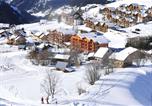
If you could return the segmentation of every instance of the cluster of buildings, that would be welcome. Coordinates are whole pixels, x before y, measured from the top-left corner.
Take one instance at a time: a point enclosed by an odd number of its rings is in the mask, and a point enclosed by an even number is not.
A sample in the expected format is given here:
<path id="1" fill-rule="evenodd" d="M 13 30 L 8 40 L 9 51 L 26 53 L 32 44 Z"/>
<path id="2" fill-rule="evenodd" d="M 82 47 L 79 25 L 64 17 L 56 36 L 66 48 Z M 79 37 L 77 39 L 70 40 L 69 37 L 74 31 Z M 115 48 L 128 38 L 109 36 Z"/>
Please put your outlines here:
<path id="1" fill-rule="evenodd" d="M 71 66 L 71 61 L 73 61 L 74 56 L 70 54 L 72 50 L 76 51 L 77 54 L 73 54 L 75 55 L 83 53 L 86 55 L 83 58 L 86 56 L 85 61 L 89 60 L 94 62 L 97 61 L 102 63 L 107 63 L 107 61 L 112 60 L 114 67 L 124 67 L 128 66 L 132 64 L 134 60 L 138 59 L 140 54 L 142 54 L 142 59 L 145 55 L 145 53 L 141 51 L 131 47 L 125 48 L 125 47 L 120 50 L 116 52 L 116 51 L 109 47 L 109 42 L 110 42 L 104 35 L 105 32 L 108 32 L 108 25 L 105 23 L 103 23 L 89 19 L 85 19 L 82 17 L 83 11 L 82 12 L 80 8 L 78 11 L 69 13 L 62 13 L 59 17 L 59 21 L 61 21 L 65 23 L 66 24 L 72 26 L 69 28 L 64 28 L 62 27 L 51 30 L 51 29 L 44 32 L 34 30 L 29 32 L 26 32 L 23 28 L 21 29 L 16 29 L 11 32 L 5 30 L 1 30 L 0 33 L 1 37 L 6 37 L 7 39 L 6 43 L 12 45 L 25 45 L 22 47 L 29 46 L 35 46 L 36 50 L 41 53 L 44 54 L 46 50 L 49 52 L 47 59 L 42 62 L 44 65 L 44 61 L 47 64 L 54 62 L 56 66 L 56 68 L 63 69 L 68 68 L 70 64 Z M 117 25 L 123 27 L 129 27 L 138 23 L 142 22 L 146 22 L 150 20 L 152 20 L 152 7 L 145 10 L 145 6 L 136 4 L 132 4 L 128 5 L 123 4 L 117 8 L 107 7 L 101 10 L 101 14 L 102 12 L 104 16 L 104 19 L 116 24 Z M 50 56 L 49 55 L 52 53 L 54 54 Z M 64 51 L 65 49 L 68 51 Z"/>
<path id="2" fill-rule="evenodd" d="M 124 27 L 128 27 L 138 24 L 136 23 L 147 22 L 151 20 L 152 20 L 152 7 L 147 9 L 146 10 L 146 6 L 133 3 L 133 4 L 128 5 L 124 4 L 123 4 L 116 8 L 112 7 L 105 7 L 105 8 L 101 10 L 101 12 L 104 16 L 104 19 L 109 21 L 119 26 Z"/>

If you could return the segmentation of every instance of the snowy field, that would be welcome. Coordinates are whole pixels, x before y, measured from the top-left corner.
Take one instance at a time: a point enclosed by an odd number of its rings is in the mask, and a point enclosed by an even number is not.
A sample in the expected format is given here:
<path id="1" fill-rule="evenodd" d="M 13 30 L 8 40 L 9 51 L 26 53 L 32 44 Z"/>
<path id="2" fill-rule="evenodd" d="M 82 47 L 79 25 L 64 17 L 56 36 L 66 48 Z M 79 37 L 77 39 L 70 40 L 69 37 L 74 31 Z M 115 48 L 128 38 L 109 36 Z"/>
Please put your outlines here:
<path id="1" fill-rule="evenodd" d="M 131 67 L 127 68 L 115 69 L 115 72 L 109 75 L 103 77 L 92 86 L 88 86 L 84 81 L 85 66 L 82 66 L 77 68 L 76 72 L 68 73 L 62 73 L 64 72 L 54 70 L 54 67 L 50 67 L 36 66 L 31 64 L 30 60 L 25 59 L 28 51 L 17 50 L 19 49 L 15 46 L 3 45 L 6 41 L 0 38 L 0 99 L 0 106 L 103 106 L 152 106 L 152 81 L 151 83 L 152 77 L 152 63 L 150 62 L 145 65 L 146 66 L 140 67 Z M 148 22 L 147 24 L 139 24 L 129 28 L 121 28 L 122 32 L 120 31 L 110 30 L 106 33 L 102 34 L 110 41 L 110 47 L 124 48 L 126 43 L 126 39 L 131 37 L 142 36 L 152 36 L 152 22 Z M 46 95 L 42 92 L 41 85 L 46 75 L 46 70 L 52 70 L 59 76 L 59 81 L 60 81 L 58 89 L 59 89 L 60 93 L 56 95 L 58 101 L 57 105 L 52 104 L 48 105 L 42 105 L 40 100 L 42 96 Z M 66 25 L 63 23 L 57 23 L 57 21 L 46 21 L 46 23 L 40 24 L 42 23 L 37 23 L 21 25 L 17 26 L 17 29 L 24 28 L 26 32 L 36 31 L 45 32 L 50 29 L 53 30 L 57 28 L 72 28 L 72 26 Z M 144 5 L 148 7 L 152 6 L 152 0 L 120 0 L 117 2 L 111 3 L 106 6 L 111 7 L 117 7 L 122 4 L 138 3 Z M 77 88 L 80 84 L 85 88 L 87 88 L 87 92 L 79 96 L 78 93 Z M 96 15 L 99 11 L 94 14 L 91 13 L 95 10 L 99 10 L 99 7 L 98 7 L 88 11 L 87 15 L 89 14 Z M 136 34 L 132 33 L 136 28 L 140 28 L 140 34 Z"/>
<path id="2" fill-rule="evenodd" d="M 77 71 L 72 73 L 64 73 L 59 71 L 55 71 L 60 78 L 60 86 L 59 88 L 61 92 L 56 98 L 58 99 L 58 106 L 74 106 L 74 104 L 77 106 L 95 106 L 95 105 L 99 106 L 103 105 L 118 106 L 136 105 L 137 106 L 143 105 L 144 106 L 150 106 L 152 97 L 152 84 L 151 80 L 152 76 L 152 65 L 150 62 L 147 66 L 139 68 L 135 67 L 131 68 L 119 69 L 115 69 L 116 71 L 109 75 L 103 77 L 98 81 L 94 85 L 87 88 L 87 93 L 80 96 L 78 96 L 77 88 L 79 83 L 84 81 L 84 67 L 79 67 Z M 6 47 L 7 51 L 8 46 L 2 46 L 3 52 L 0 56 L 0 68 L 1 66 L 0 75 L 0 106 L 40 106 L 40 98 L 45 95 L 43 94 L 40 86 L 45 76 L 45 70 L 52 69 L 54 67 L 49 67 L 35 66 L 30 63 L 30 61 L 25 58 L 28 51 L 19 51 L 10 48 L 11 51 L 4 53 Z M 8 66 L 9 64 L 9 69 L 4 71 L 2 66 Z M 53 104 L 50 106 L 54 106 Z"/>

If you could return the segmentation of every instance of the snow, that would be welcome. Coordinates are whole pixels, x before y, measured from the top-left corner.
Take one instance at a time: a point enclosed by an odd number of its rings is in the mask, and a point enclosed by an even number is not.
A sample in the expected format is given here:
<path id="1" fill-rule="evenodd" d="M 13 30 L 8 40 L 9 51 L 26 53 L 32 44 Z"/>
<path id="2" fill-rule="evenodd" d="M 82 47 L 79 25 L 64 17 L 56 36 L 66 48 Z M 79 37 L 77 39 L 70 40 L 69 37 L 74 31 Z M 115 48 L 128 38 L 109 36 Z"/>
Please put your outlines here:
<path id="1" fill-rule="evenodd" d="M 70 57 L 70 55 L 58 54 L 56 54 L 54 58 L 55 59 L 68 60 Z"/>
<path id="2" fill-rule="evenodd" d="M 76 34 L 75 30 L 73 29 L 68 29 L 58 28 L 57 31 L 63 33 L 65 35 L 72 35 Z"/>
<path id="3" fill-rule="evenodd" d="M 93 57 L 95 53 L 94 52 L 90 52 L 87 56 L 87 58 L 92 57 Z"/>
<path id="4" fill-rule="evenodd" d="M 129 55 L 137 51 L 138 49 L 132 47 L 128 47 L 123 50 L 117 53 L 113 53 L 111 56 L 111 58 L 114 58 L 115 59 L 124 61 Z"/>
<path id="5" fill-rule="evenodd" d="M 94 55 L 94 57 L 101 58 L 103 58 L 106 53 L 107 53 L 109 49 L 105 47 L 100 47 Z"/>
<path id="6" fill-rule="evenodd" d="M 92 86 L 88 86 L 83 79 L 84 77 L 85 67 L 81 66 L 83 67 L 76 68 L 76 72 L 70 73 L 66 73 L 54 71 L 60 76 L 62 90 L 63 92 L 57 98 L 60 106 L 74 106 L 73 104 L 77 103 L 81 106 L 94 106 L 94 102 L 97 106 L 104 105 L 111 105 L 111 106 L 115 105 L 117 106 L 122 105 L 126 106 L 127 105 L 146 105 L 146 106 L 150 104 L 150 97 L 151 97 L 149 92 L 152 92 L 151 87 L 151 72 L 152 68 L 150 67 L 131 68 L 121 69 L 116 69 L 116 72 L 106 76 L 104 76 Z M 28 51 L 19 51 L 13 47 L 6 45 L 2 45 L 0 48 L 4 51 L 10 49 L 11 52 L 1 53 L 0 58 L 0 65 L 7 64 L 9 63 L 13 65 L 14 69 L 3 72 L 4 71 L 0 71 L 0 104 L 3 105 L 9 106 L 13 103 L 13 106 L 40 106 L 40 98 L 44 95 L 41 90 L 41 86 L 40 85 L 45 76 L 45 69 L 55 69 L 50 67 L 35 66 L 30 63 L 25 57 Z M 87 93 L 84 94 L 79 97 L 77 93 L 77 87 L 81 85 L 82 88 L 87 89 Z"/>
<path id="7" fill-rule="evenodd" d="M 151 84 L 152 84 L 150 80 L 151 80 L 151 68 L 147 68 L 143 67 L 143 68 L 134 68 L 119 69 L 119 71 L 107 76 L 103 77 L 98 81 L 96 83 L 94 86 L 88 89 L 89 93 L 84 97 L 86 97 L 85 100 L 83 98 L 84 103 L 87 104 L 89 105 L 87 106 L 91 106 L 96 104 L 98 106 L 102 105 L 105 106 L 128 106 L 149 106 L 151 103 Z M 82 104 L 81 100 L 80 103 Z M 87 103 L 88 102 L 90 103 Z"/>
<path id="8" fill-rule="evenodd" d="M 83 33 L 78 35 L 82 38 L 87 38 L 91 40 L 91 38 L 94 42 L 98 42 L 100 44 L 105 43 L 109 43 L 109 40 L 106 39 L 103 35 L 103 34 L 92 32 L 88 33 Z"/>
<path id="9" fill-rule="evenodd" d="M 53 30 L 58 29 L 63 27 L 64 28 L 68 28 L 66 29 L 71 28 L 73 27 L 68 25 L 67 25 L 63 23 L 59 23 L 56 21 L 49 21 L 43 24 L 37 23 L 27 24 L 19 25 L 18 24 L 17 29 L 24 28 L 26 32 L 30 32 L 34 31 L 39 32 L 47 32 L 49 30 Z"/>
<path id="10" fill-rule="evenodd" d="M 49 70 L 54 69 L 54 67 L 50 67 L 36 66 L 32 65 L 30 61 L 24 58 L 26 57 L 27 51 L 14 51 L 13 47 L 12 50 L 12 51 L 4 53 L 0 55 L 0 65 L 4 65 L 10 63 L 14 67 L 13 70 L 9 70 L 4 72 L 0 70 L 0 105 L 3 104 L 4 104 L 7 106 L 11 105 L 12 104 L 16 106 L 22 106 L 20 105 L 27 106 L 40 106 L 40 98 L 44 95 L 41 90 L 41 86 L 40 86 L 45 76 L 45 70 Z M 76 83 L 77 83 L 81 80 L 83 76 L 83 72 L 81 71 L 73 73 L 66 74 L 66 73 L 54 71 L 60 76 L 61 84 L 62 90 L 60 98 L 61 99 L 67 97 L 65 98 L 71 97 L 72 99 L 72 95 L 78 95 L 76 87 Z M 4 49 L 4 46 L 2 46 L 3 50 L 7 50 L 7 45 Z M 11 46 L 10 49 L 11 51 Z"/>
<path id="11" fill-rule="evenodd" d="M 128 34 L 128 37 L 138 37 L 138 36 L 142 37 L 147 36 L 152 36 L 151 34 L 152 32 L 151 28 L 152 26 L 152 21 L 149 22 L 145 24 L 143 23 L 133 26 L 134 27 L 125 28 L 122 30 L 126 30 Z M 135 31 L 135 29 L 139 29 L 142 30 L 138 32 L 139 34 L 132 33 L 132 31 Z"/>
<path id="12" fill-rule="evenodd" d="M 40 104 L 40 98 L 45 95 L 41 88 L 41 84 L 46 74 L 46 70 L 53 70 L 60 78 L 60 93 L 55 96 L 58 101 L 58 106 L 99 106 L 103 105 L 114 106 L 151 106 L 152 81 L 152 65 L 151 60 L 142 67 L 138 67 L 120 68 L 114 69 L 114 72 L 109 75 L 103 76 L 93 86 L 86 83 L 85 78 L 85 72 L 86 68 L 85 65 L 78 67 L 73 68 L 77 71 L 70 73 L 64 73 L 60 71 L 55 70 L 55 67 L 35 66 L 26 58 L 28 51 L 18 50 L 18 46 L 14 46 L 4 45 L 7 39 L 1 38 L 0 41 L 0 102 L 0 106 L 42 106 L 48 106 Z M 96 41 L 101 42 L 109 42 L 109 47 L 114 48 L 125 48 L 127 38 L 135 37 L 140 36 L 148 36 L 152 34 L 152 22 L 149 22 L 136 25 L 132 27 L 126 28 L 120 28 L 116 30 L 109 29 L 108 32 L 99 34 L 96 33 L 88 33 L 80 34 L 83 37 L 87 37 Z M 32 43 L 33 41 L 31 37 L 29 37 L 30 33 L 34 31 L 46 33 L 48 30 L 63 29 L 72 29 L 72 26 L 67 25 L 63 23 L 59 23 L 56 21 L 47 21 L 42 24 L 41 22 L 21 25 L 17 25 L 16 29 L 24 28 L 28 35 L 27 41 Z M 105 5 L 111 7 L 117 7 L 122 4 L 126 4 L 137 3 L 142 5 L 146 5 L 146 8 L 152 6 L 152 0 L 119 0 L 119 1 Z M 99 15 L 99 9 L 104 7 L 100 5 L 93 5 L 93 7 L 91 5 L 84 8 L 88 9 L 84 16 L 95 17 L 97 20 L 102 19 L 102 15 Z M 136 51 L 137 49 L 130 47 L 125 49 L 118 53 L 113 54 L 115 55 L 113 56 L 119 60 L 125 60 L 126 56 Z M 70 49 L 59 48 L 53 48 L 52 51 L 56 53 L 61 53 L 68 52 Z M 86 93 L 79 96 L 77 89 L 80 85 L 82 89 L 86 89 Z M 78 26 L 78 30 L 86 30 L 84 31 L 89 32 L 92 30 L 84 26 Z M 104 56 L 100 54 L 105 54 L 107 48 L 99 52 L 97 50 L 96 55 L 100 57 Z M 58 54 L 55 58 L 62 59 L 67 59 L 70 57 L 61 55 L 63 54 Z M 132 33 L 136 28 L 140 29 L 139 34 Z M 55 11 L 58 13 L 63 13 L 62 9 Z M 64 10 L 67 12 L 71 12 L 68 7 Z M 94 55 L 94 52 L 87 55 L 89 57 Z M 50 104 L 49 106 L 57 106 L 54 104 Z M 39 15 L 44 14 L 42 13 L 38 13 Z M 4 26 L 2 23 L 0 26 Z M 147 52 L 151 53 L 151 50 Z M 96 9 L 94 6 L 97 6 Z"/>
<path id="13" fill-rule="evenodd" d="M 140 5 L 144 5 L 148 8 L 152 6 L 152 1 L 150 0 L 137 0 L 139 1 L 135 0 L 123 0 L 119 1 L 105 5 L 108 7 L 115 7 L 116 8 L 123 4 L 128 4 L 126 5 L 134 4 L 135 4 L 135 3 Z"/>
<path id="14" fill-rule="evenodd" d="M 47 14 L 43 13 L 41 11 L 37 13 L 32 13 L 32 15 L 40 17 L 45 17 L 46 15 Z"/>

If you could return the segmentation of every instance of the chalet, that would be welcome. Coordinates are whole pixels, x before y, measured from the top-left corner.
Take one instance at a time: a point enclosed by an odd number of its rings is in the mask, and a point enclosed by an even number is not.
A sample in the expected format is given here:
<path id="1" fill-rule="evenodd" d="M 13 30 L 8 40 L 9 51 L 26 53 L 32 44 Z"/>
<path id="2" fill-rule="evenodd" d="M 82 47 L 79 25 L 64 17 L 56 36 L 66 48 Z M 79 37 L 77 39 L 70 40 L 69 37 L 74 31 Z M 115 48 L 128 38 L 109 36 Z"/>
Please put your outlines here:
<path id="1" fill-rule="evenodd" d="M 106 23 L 101 24 L 100 22 L 96 22 L 96 23 L 90 20 L 87 20 L 85 21 L 86 27 L 92 28 L 90 29 L 103 32 L 107 32 L 108 30 L 108 25 L 104 24 Z"/>
<path id="2" fill-rule="evenodd" d="M 102 10 L 104 15 L 112 13 L 116 10 L 115 9 L 114 7 L 106 7 Z"/>
<path id="3" fill-rule="evenodd" d="M 24 28 L 16 30 L 14 32 L 15 37 L 16 36 L 26 36 L 26 32 L 25 32 Z"/>
<path id="4" fill-rule="evenodd" d="M 143 22 L 143 21 L 147 15 L 146 13 L 137 13 L 136 15 L 137 23 Z"/>
<path id="5" fill-rule="evenodd" d="M 14 43 L 12 44 L 18 45 L 22 45 L 26 44 L 26 38 L 23 36 L 19 36 L 14 39 Z"/>
<path id="6" fill-rule="evenodd" d="M 127 10 L 130 11 L 140 11 L 142 9 L 142 5 L 141 7 L 140 5 L 136 3 L 134 3 L 130 4 L 128 7 L 127 5 Z"/>
<path id="7" fill-rule="evenodd" d="M 83 22 L 87 25 L 85 26 L 88 27 L 94 30 L 95 29 L 94 22 L 93 22 L 90 20 L 85 20 L 85 22 Z"/>
<path id="8" fill-rule="evenodd" d="M 77 35 L 72 36 L 71 39 L 71 46 L 73 46 L 74 48 L 78 48 L 81 50 L 79 51 L 86 52 L 92 52 L 96 51 L 99 47 L 108 47 L 108 45 L 109 41 L 101 34 L 96 32 L 93 32 L 89 33 L 84 33 Z"/>
<path id="9" fill-rule="evenodd" d="M 40 42 L 47 42 L 47 37 L 48 39 L 49 32 L 43 32 L 35 30 L 33 31 L 31 31 L 30 34 L 31 38 L 35 41 Z"/>
<path id="10" fill-rule="evenodd" d="M 106 7 L 102 10 L 104 17 L 104 19 L 110 22 L 112 22 L 112 23 L 122 27 L 129 27 L 138 23 L 142 22 L 146 22 L 152 20 L 151 15 L 152 17 L 151 13 L 152 13 L 150 9 L 151 9 L 150 7 L 147 11 L 144 5 L 140 5 L 135 3 L 131 3 L 133 4 L 127 5 L 125 4 L 121 5 L 115 9 L 110 7 Z"/>
<path id="11" fill-rule="evenodd" d="M 109 31 L 108 30 L 108 24 L 107 26 L 104 22 L 101 26 L 101 23 L 99 21 L 95 26 L 95 30 L 105 32 Z"/>
<path id="12" fill-rule="evenodd" d="M 126 67 L 132 65 L 133 61 L 140 58 L 144 58 L 145 54 L 144 56 L 144 53 L 137 49 L 132 47 L 127 47 L 127 48 L 119 52 L 115 53 L 112 54 L 109 58 L 113 60 L 114 60 L 114 67 L 121 68 L 122 67 Z"/>
<path id="13" fill-rule="evenodd" d="M 43 33 L 39 36 L 39 39 L 44 42 L 47 42 L 48 40 L 48 38 L 49 32 L 45 32 Z"/>
<path id="14" fill-rule="evenodd" d="M 16 45 L 25 45 L 26 43 L 26 38 L 23 36 L 18 36 L 12 35 L 11 37 L 7 38 L 7 44 Z"/>
<path id="15" fill-rule="evenodd" d="M 95 53 L 94 55 L 95 59 L 102 62 L 102 63 L 107 61 L 108 57 L 112 54 L 112 50 L 108 49 L 110 48 L 104 47 L 100 47 Z"/>
<path id="16" fill-rule="evenodd" d="M 147 10 L 148 15 L 152 17 L 152 7 Z"/>
<path id="17" fill-rule="evenodd" d="M 1 31 L 0 29 L 0 37 L 9 37 L 13 34 L 7 31 L 2 29 Z"/>
<path id="18" fill-rule="evenodd" d="M 48 41 L 54 44 L 55 43 L 59 44 L 63 44 L 65 42 L 70 42 L 70 39 L 72 35 L 75 35 L 75 31 L 72 29 L 63 29 L 59 28 L 61 29 L 57 29 L 49 32 L 48 39 Z"/>

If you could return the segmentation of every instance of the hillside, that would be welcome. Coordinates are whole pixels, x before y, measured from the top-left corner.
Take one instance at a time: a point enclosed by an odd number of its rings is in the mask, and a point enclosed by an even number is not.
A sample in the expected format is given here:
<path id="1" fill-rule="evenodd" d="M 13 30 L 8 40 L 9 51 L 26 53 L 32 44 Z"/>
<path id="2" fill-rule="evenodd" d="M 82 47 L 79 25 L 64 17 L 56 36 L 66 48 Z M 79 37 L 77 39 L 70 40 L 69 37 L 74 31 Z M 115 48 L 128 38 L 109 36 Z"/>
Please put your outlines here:
<path id="1" fill-rule="evenodd" d="M 10 3 L 13 5 L 17 6 L 19 9 L 24 10 L 28 10 L 26 11 L 30 10 L 32 12 L 47 11 L 45 10 L 52 9 L 56 9 L 60 7 L 65 5 L 76 6 L 83 6 L 87 4 L 95 4 L 93 3 L 103 4 L 108 3 L 107 0 L 84 0 L 86 1 L 82 0 L 14 0 Z"/>
<path id="2" fill-rule="evenodd" d="M 0 23 L 3 23 L 16 24 L 28 23 L 33 21 L 37 18 L 31 15 L 25 11 L 21 11 L 15 7 L 8 4 L 2 1 L 0 1 Z"/>

